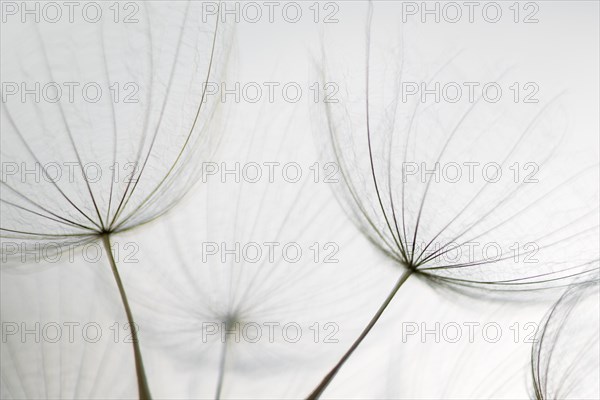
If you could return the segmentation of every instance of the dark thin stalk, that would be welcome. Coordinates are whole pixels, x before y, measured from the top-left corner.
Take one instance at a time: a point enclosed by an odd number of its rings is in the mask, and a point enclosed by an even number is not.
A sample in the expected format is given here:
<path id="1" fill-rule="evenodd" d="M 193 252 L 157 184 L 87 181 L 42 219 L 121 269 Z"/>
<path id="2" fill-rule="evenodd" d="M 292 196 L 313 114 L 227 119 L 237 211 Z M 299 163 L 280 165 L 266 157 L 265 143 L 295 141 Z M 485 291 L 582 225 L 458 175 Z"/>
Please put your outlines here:
<path id="1" fill-rule="evenodd" d="M 136 326 L 134 322 L 133 317 L 128 301 L 123 284 L 119 274 L 115 260 L 111 248 L 109 234 L 102 234 L 102 241 L 109 260 L 114 277 L 120 293 L 121 298 L 127 317 L 128 322 L 132 335 L 132 339 L 138 386 L 138 394 L 140 400 L 150 400 L 151 396 L 147 381 L 142 359 L 142 355 L 140 349 Z"/>
<path id="2" fill-rule="evenodd" d="M 377 322 L 399 289 L 412 273 L 413 271 L 409 269 L 403 273 L 385 300 L 360 335 L 332 369 L 323 379 L 307 398 L 307 400 L 314 400 L 319 399 L 322 394 L 347 360 L 359 346 Z"/>

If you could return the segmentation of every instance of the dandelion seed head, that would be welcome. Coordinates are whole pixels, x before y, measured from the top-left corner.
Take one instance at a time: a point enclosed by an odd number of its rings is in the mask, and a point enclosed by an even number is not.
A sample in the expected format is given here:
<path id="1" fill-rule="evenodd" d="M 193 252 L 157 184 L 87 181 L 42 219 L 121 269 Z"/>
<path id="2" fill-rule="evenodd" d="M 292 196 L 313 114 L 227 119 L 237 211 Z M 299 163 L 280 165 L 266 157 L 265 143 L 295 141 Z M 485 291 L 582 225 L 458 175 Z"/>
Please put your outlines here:
<path id="1" fill-rule="evenodd" d="M 219 132 L 217 103 L 206 96 L 206 81 L 217 80 L 224 73 L 228 52 L 230 28 L 213 20 L 202 23 L 198 5 L 192 2 L 172 8 L 160 3 L 148 3 L 140 7 L 138 24 L 89 23 L 25 24 L 6 24 L 2 47 L 15 57 L 3 57 L 2 67 L 8 81 L 19 83 L 21 88 L 36 92 L 27 97 L 12 95 L 2 102 L 2 233 L 3 241 L 19 241 L 30 247 L 38 243 L 56 243 L 60 247 L 80 244 L 102 235 L 122 232 L 150 222 L 169 211 L 197 181 L 200 173 L 200 162 L 212 152 Z M 4 43 L 4 37 L 14 34 L 22 39 L 19 43 Z"/>
<path id="2" fill-rule="evenodd" d="M 595 279 L 599 267 L 596 243 L 599 239 L 597 165 L 581 163 L 563 149 L 569 130 L 568 118 L 561 102 L 561 94 L 543 104 L 525 108 L 509 103 L 489 103 L 481 96 L 449 103 L 404 96 L 402 89 L 405 82 L 455 82 L 468 71 L 479 82 L 511 82 L 510 71 L 500 71 L 495 76 L 460 62 L 461 55 L 440 61 L 437 68 L 424 74 L 416 66 L 413 48 L 399 44 L 396 59 L 389 63 L 389 34 L 380 23 L 367 20 L 364 31 L 357 30 L 353 48 L 335 46 L 339 38 L 332 34 L 323 51 L 324 66 L 320 74 L 328 81 L 344 82 L 341 101 L 317 107 L 314 127 L 329 150 L 328 157 L 339 164 L 342 178 L 336 194 L 358 228 L 383 254 L 432 283 L 481 296 L 506 296 L 506 292 L 539 293 L 542 289 L 561 288 L 574 281 Z"/>
<path id="3" fill-rule="evenodd" d="M 557 398 L 574 399 L 588 399 L 597 398 L 600 393 L 600 370 L 598 361 L 600 328 L 597 317 L 600 311 L 600 305 L 598 280 L 570 286 L 548 312 L 541 324 L 532 347 L 530 375 L 532 382 L 531 398 L 540 400 Z"/>

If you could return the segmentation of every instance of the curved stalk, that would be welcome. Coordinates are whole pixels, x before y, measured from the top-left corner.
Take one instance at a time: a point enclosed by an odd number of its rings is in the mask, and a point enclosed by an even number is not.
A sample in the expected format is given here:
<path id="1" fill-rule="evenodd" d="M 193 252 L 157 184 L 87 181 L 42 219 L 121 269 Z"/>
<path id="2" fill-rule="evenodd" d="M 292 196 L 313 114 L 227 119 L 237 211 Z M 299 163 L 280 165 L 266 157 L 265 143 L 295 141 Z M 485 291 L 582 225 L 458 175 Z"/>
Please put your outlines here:
<path id="1" fill-rule="evenodd" d="M 311 393 L 307 398 L 307 400 L 318 400 L 322 394 L 347 360 L 359 346 L 377 322 L 395 295 L 402 285 L 408 278 L 412 274 L 413 270 L 406 270 L 401 276 L 378 310 L 359 336 L 338 362 Z"/>
<path id="2" fill-rule="evenodd" d="M 114 257 L 111 248 L 109 234 L 102 234 L 102 241 L 109 260 L 114 277 L 119 290 L 122 302 L 125 310 L 132 335 L 132 339 L 138 386 L 138 394 L 140 400 L 150 400 L 151 398 L 150 392 L 147 381 L 138 339 L 137 330 L 121 278 L 120 277 Z"/>

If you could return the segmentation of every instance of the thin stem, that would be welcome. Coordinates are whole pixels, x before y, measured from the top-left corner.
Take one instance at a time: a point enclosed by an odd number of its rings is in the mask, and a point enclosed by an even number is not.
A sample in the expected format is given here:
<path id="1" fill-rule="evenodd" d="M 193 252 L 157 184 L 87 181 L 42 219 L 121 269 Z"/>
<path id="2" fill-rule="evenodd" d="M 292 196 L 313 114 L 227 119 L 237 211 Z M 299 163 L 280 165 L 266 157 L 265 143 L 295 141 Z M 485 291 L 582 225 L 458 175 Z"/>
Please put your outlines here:
<path id="1" fill-rule="evenodd" d="M 109 260 L 114 277 L 120 293 L 121 298 L 127 317 L 128 322 L 132 335 L 132 339 L 138 386 L 139 400 L 150 400 L 151 396 L 147 381 L 142 359 L 137 332 L 137 330 L 124 288 L 122 281 L 120 277 L 114 257 L 111 248 L 109 234 L 102 234 L 102 241 Z"/>
<path id="2" fill-rule="evenodd" d="M 225 370 L 227 354 L 227 350 L 228 346 L 227 335 L 224 341 L 220 359 L 219 372 L 217 387 L 215 397 L 216 400 L 220 400 L 223 385 Z"/>
<path id="3" fill-rule="evenodd" d="M 397 292 L 403 284 L 413 272 L 413 270 L 407 269 L 401 276 L 385 300 L 360 335 L 328 374 L 323 379 L 307 398 L 307 400 L 314 400 L 319 399 L 322 394 L 347 360 L 358 347 L 368 334 L 377 322 Z"/>

